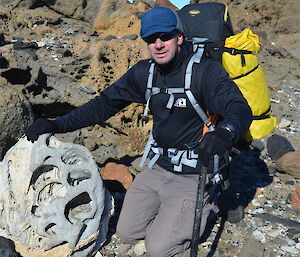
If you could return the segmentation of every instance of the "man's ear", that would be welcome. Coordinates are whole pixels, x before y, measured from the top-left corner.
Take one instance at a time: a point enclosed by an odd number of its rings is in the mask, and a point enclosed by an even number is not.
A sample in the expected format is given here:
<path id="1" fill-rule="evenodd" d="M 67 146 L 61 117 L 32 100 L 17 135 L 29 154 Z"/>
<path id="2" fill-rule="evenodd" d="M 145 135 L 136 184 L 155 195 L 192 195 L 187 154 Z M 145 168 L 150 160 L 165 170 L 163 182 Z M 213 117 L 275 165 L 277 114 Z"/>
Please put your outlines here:
<path id="1" fill-rule="evenodd" d="M 177 39 L 178 43 L 178 45 L 182 45 L 184 41 L 184 37 L 182 33 L 178 33 Z"/>

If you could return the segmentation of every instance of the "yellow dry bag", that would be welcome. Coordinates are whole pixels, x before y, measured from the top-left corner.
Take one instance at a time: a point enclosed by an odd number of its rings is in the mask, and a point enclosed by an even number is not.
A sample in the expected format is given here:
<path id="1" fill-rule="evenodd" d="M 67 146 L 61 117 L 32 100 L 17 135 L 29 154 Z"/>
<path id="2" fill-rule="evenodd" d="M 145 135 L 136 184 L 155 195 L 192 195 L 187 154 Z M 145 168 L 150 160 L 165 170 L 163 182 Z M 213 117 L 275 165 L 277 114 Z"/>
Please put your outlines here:
<path id="1" fill-rule="evenodd" d="M 246 141 L 250 141 L 259 139 L 270 134 L 276 126 L 276 117 L 271 116 L 271 112 L 269 88 L 261 66 L 258 63 L 257 57 L 252 52 L 258 52 L 260 48 L 258 36 L 249 29 L 247 29 L 236 35 L 226 38 L 224 51 L 222 55 L 222 65 L 239 88 L 243 95 L 247 100 L 252 111 L 253 121 L 245 137 Z"/>

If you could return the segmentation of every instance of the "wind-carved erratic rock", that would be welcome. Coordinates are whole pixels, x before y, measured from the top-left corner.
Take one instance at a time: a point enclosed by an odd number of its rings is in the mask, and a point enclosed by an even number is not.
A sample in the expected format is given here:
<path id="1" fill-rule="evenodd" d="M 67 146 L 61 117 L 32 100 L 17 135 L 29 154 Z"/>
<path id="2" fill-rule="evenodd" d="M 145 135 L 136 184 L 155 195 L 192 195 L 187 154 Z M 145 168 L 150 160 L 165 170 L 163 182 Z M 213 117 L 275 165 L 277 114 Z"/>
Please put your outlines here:
<path id="1" fill-rule="evenodd" d="M 32 249 L 38 249 L 46 251 L 41 256 L 47 256 L 47 250 L 54 248 L 67 242 L 69 251 L 58 256 L 71 256 L 82 257 L 96 252 L 104 243 L 108 229 L 108 221 L 112 210 L 111 196 L 104 187 L 97 165 L 89 151 L 84 146 L 61 142 L 53 136 L 43 135 L 33 144 L 23 137 L 8 151 L 0 165 L 0 235 L 11 239 Z"/>
<path id="2" fill-rule="evenodd" d="M 16 89 L 8 85 L 4 82 L 0 80 L 0 96 L 1 94 L 0 101 L 0 160 L 2 160 L 7 150 L 9 150 L 18 140 L 24 133 L 29 124 L 33 121 L 33 112 L 31 107 L 27 99 Z"/>

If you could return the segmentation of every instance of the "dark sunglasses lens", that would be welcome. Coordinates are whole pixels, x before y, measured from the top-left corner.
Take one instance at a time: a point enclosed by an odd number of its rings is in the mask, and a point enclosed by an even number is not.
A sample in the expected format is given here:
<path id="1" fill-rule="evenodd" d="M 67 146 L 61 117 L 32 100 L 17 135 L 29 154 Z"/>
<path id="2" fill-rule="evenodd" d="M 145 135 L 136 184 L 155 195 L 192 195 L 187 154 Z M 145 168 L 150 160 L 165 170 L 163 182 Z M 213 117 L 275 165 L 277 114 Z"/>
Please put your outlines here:
<path id="1" fill-rule="evenodd" d="M 159 34 L 155 34 L 148 37 L 144 38 L 144 41 L 149 44 L 151 44 L 155 43 L 158 38 L 159 38 L 164 42 L 165 42 L 172 39 L 173 38 L 178 34 L 176 33 L 163 33 Z"/>
<path id="2" fill-rule="evenodd" d="M 157 38 L 159 37 L 153 35 L 145 38 L 144 37 L 144 41 L 148 44 L 152 44 L 155 43 Z"/>
<path id="3" fill-rule="evenodd" d="M 170 40 L 176 36 L 176 34 L 172 33 L 165 33 L 161 35 L 160 38 L 161 40 L 165 42 L 165 41 L 169 41 Z"/>

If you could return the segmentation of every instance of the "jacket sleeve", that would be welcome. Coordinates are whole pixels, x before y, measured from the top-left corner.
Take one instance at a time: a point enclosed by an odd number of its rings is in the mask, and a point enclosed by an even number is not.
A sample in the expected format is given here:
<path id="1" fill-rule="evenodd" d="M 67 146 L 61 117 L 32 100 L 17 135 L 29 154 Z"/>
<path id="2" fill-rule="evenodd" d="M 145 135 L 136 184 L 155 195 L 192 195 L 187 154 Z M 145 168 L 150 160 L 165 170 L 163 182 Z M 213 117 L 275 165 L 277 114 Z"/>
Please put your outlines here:
<path id="1" fill-rule="evenodd" d="M 69 132 L 92 125 L 101 124 L 122 109 L 134 102 L 139 103 L 145 103 L 145 93 L 147 74 L 147 69 L 144 61 L 138 63 L 130 69 L 116 82 L 105 89 L 97 96 L 83 105 L 75 109 L 69 113 L 63 116 L 58 116 L 55 121 L 59 133 Z"/>
<path id="2" fill-rule="evenodd" d="M 200 103 L 204 103 L 202 107 L 206 109 L 211 114 L 215 114 L 221 116 L 221 120 L 217 126 L 227 123 L 229 123 L 233 125 L 236 131 L 233 139 L 235 143 L 243 138 L 252 121 L 252 112 L 246 100 L 237 86 L 228 76 L 221 64 L 217 62 L 210 61 L 206 66 L 202 74 L 202 85 L 199 90 Z"/>

